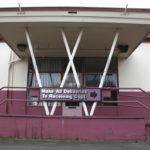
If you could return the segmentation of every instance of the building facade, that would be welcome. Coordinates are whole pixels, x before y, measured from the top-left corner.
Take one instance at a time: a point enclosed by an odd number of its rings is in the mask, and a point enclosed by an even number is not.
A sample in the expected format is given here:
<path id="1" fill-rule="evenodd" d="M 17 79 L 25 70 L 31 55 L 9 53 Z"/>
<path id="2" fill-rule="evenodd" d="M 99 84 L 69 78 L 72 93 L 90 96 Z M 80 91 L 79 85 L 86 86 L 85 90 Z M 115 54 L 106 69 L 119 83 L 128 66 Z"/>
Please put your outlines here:
<path id="1" fill-rule="evenodd" d="M 150 114 L 150 78 L 149 80 L 150 72 L 149 66 L 150 62 L 149 56 L 150 52 L 149 35 L 149 26 L 150 10 L 130 9 L 126 12 L 124 9 L 96 8 L 23 8 L 21 12 L 15 9 L 0 9 L 0 35 L 1 39 L 0 46 L 0 71 L 0 119 L 2 123 L 0 125 L 0 136 L 5 137 L 32 138 L 74 139 L 111 140 L 121 139 L 126 140 L 150 139 L 150 126 L 149 122 Z M 42 89 L 46 90 L 42 94 Z"/>

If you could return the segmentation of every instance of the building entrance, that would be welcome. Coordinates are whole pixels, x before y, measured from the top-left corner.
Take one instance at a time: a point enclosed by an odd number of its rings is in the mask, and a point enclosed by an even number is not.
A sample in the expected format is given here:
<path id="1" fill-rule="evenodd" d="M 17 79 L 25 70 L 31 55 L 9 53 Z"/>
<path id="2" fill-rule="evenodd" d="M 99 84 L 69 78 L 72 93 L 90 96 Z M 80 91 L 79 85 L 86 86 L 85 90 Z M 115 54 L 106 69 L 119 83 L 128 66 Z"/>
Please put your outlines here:
<path id="1" fill-rule="evenodd" d="M 75 58 L 74 62 L 81 88 L 98 88 L 106 62 L 106 58 Z M 36 58 L 38 70 L 39 70 L 40 77 L 43 87 L 56 88 L 60 88 L 61 82 L 63 78 L 68 61 L 66 58 Z M 82 102 L 76 102 L 73 101 L 69 102 L 57 102 L 57 107 L 60 107 L 58 108 L 63 110 L 61 111 L 63 116 L 82 116 L 83 107 L 82 106 Z M 118 83 L 117 78 L 117 59 L 113 59 L 111 62 L 108 72 L 105 79 L 104 86 L 105 87 L 117 87 Z M 35 72 L 34 72 L 31 60 L 29 62 L 28 87 L 38 87 L 37 81 L 36 79 Z M 77 87 L 73 73 L 71 68 L 67 76 L 64 86 L 64 88 L 77 88 Z M 43 102 L 38 102 L 40 103 L 30 101 L 28 104 L 34 106 L 43 106 Z M 29 92 L 29 100 L 33 100 L 35 99 L 35 95 L 34 94 L 32 98 L 32 93 Z M 89 105 L 89 107 L 93 105 L 93 101 L 88 101 L 90 102 L 85 102 L 88 107 Z M 48 106 L 53 106 L 54 102 L 50 101 L 46 101 Z M 98 102 L 98 106 L 102 105 L 100 104 L 102 103 Z M 38 92 L 37 95 L 36 99 L 38 99 Z"/>
<path id="2" fill-rule="evenodd" d="M 82 116 L 82 106 L 80 105 L 83 105 L 79 102 L 64 102 L 62 108 L 62 112 L 63 116 Z M 65 87 L 70 88 L 76 88 L 76 83 L 74 77 L 72 73 L 69 73 L 67 77 L 66 84 L 65 82 Z M 82 78 L 81 80 L 82 75 L 80 74 L 78 74 L 78 77 L 81 85 L 82 82 Z"/>

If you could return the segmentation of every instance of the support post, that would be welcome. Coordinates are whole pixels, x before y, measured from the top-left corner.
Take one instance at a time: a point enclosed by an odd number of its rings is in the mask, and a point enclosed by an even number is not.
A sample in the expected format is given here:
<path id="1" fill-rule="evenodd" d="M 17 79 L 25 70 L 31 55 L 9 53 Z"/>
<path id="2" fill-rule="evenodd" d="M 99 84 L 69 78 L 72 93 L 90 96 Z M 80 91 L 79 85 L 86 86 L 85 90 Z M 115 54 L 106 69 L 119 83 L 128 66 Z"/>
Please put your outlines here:
<path id="1" fill-rule="evenodd" d="M 83 33 L 83 30 L 81 30 L 78 37 L 72 53 L 72 55 L 71 55 L 69 46 L 67 40 L 66 36 L 63 29 L 61 31 L 64 42 L 66 49 L 69 60 L 70 60 L 64 75 L 61 86 L 62 88 L 64 86 L 66 78 L 67 78 L 68 73 L 70 69 L 70 67 L 72 67 L 74 78 L 75 76 L 75 80 L 77 84 L 78 89 L 80 86 L 80 84 L 76 70 L 73 62 L 73 59 L 75 55 L 79 44 Z"/>
<path id="2" fill-rule="evenodd" d="M 31 57 L 34 69 L 36 77 L 38 84 L 38 85 L 41 89 L 42 85 L 39 73 L 36 62 L 33 50 L 32 45 L 29 34 L 27 29 L 25 29 L 25 33 L 27 42 L 28 44 Z M 46 102 L 44 101 L 43 103 L 46 115 L 49 115 L 49 110 Z"/>
<path id="3" fill-rule="evenodd" d="M 103 74 L 99 85 L 99 88 L 102 88 L 105 80 L 106 75 L 108 71 L 109 65 L 110 67 L 110 63 L 112 59 L 112 58 L 115 48 L 119 35 L 119 31 L 117 31 L 115 36 L 113 42 L 109 55 L 107 60 Z M 90 116 L 93 116 L 97 103 L 98 102 L 94 102 L 91 109 Z"/>
<path id="4" fill-rule="evenodd" d="M 83 34 L 83 30 L 82 28 L 78 36 L 77 40 L 73 49 L 73 50 L 72 54 L 71 54 L 69 46 L 67 40 L 65 33 L 63 29 L 61 29 L 61 32 L 62 36 L 66 49 L 69 60 L 69 62 L 66 69 L 65 73 L 63 77 L 63 79 L 60 86 L 61 88 L 64 87 L 65 82 L 70 69 L 70 67 L 72 67 L 74 78 L 75 76 L 75 80 L 78 88 L 80 87 L 80 84 L 78 76 L 74 65 L 73 60 L 75 55 L 81 39 Z M 88 116 L 88 113 L 87 108 L 85 102 L 82 102 L 83 108 L 86 116 Z M 56 101 L 53 105 L 51 113 L 51 115 L 53 115 L 57 105 L 57 103 Z"/>

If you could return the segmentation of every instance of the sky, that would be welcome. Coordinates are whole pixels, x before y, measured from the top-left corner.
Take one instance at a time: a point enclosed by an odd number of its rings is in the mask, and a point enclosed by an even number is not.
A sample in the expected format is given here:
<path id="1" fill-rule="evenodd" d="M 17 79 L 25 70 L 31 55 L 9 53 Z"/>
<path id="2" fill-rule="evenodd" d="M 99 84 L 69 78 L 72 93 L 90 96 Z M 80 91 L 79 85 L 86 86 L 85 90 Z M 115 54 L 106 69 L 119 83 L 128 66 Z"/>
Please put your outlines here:
<path id="1" fill-rule="evenodd" d="M 0 7 L 18 7 L 18 3 L 20 3 L 20 6 L 23 7 L 47 7 L 59 6 L 61 7 L 66 6 L 70 7 L 68 6 L 86 7 L 117 7 L 125 8 L 128 3 L 128 8 L 149 8 L 150 10 L 150 0 L 0 0 Z"/>

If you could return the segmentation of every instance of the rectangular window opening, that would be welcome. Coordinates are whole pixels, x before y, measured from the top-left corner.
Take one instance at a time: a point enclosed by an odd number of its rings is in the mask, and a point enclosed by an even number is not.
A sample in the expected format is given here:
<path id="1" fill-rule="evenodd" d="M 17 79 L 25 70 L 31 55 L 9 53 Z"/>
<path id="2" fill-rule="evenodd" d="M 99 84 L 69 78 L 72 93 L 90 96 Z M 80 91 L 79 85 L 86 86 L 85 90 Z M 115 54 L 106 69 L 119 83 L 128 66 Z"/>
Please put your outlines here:
<path id="1" fill-rule="evenodd" d="M 72 61 L 74 61 L 75 67 L 80 81 L 81 87 L 86 88 L 98 88 L 104 69 L 106 63 L 106 59 L 102 58 L 76 58 Z M 38 69 L 39 69 L 40 77 L 43 87 L 59 87 L 68 63 L 68 58 L 36 58 Z M 112 59 L 108 72 L 105 79 L 104 86 L 105 87 L 117 87 L 117 59 Z M 28 85 L 30 87 L 38 87 L 37 81 L 36 78 L 31 59 L 30 58 L 29 64 Z M 77 87 L 75 81 L 72 71 L 72 69 L 71 68 L 66 81 L 64 87 L 68 87 L 73 88 Z M 33 91 L 32 93 L 31 89 L 28 93 L 28 98 L 31 100 L 31 102 L 27 103 L 30 105 L 37 106 L 42 106 L 42 102 L 32 102 L 32 99 L 33 100 L 35 100 L 36 95 L 32 96 Z M 117 100 L 118 92 L 114 91 L 111 92 L 111 97 L 104 97 L 104 101 L 113 100 L 113 101 Z M 70 104 L 67 101 L 66 105 L 70 107 L 74 107 L 68 105 L 73 105 L 76 106 L 80 105 L 75 103 L 74 104 L 70 103 Z M 92 106 L 93 102 L 86 102 L 87 106 Z M 48 106 L 52 106 L 54 102 L 48 102 Z M 113 106 L 114 106 L 118 105 L 115 103 L 109 105 Z M 101 106 L 101 102 L 98 102 L 98 106 Z M 103 104 L 105 105 L 103 106 L 107 106 L 110 104 Z M 58 103 L 59 107 L 62 104 Z M 38 94 L 37 97 L 38 99 Z"/>

